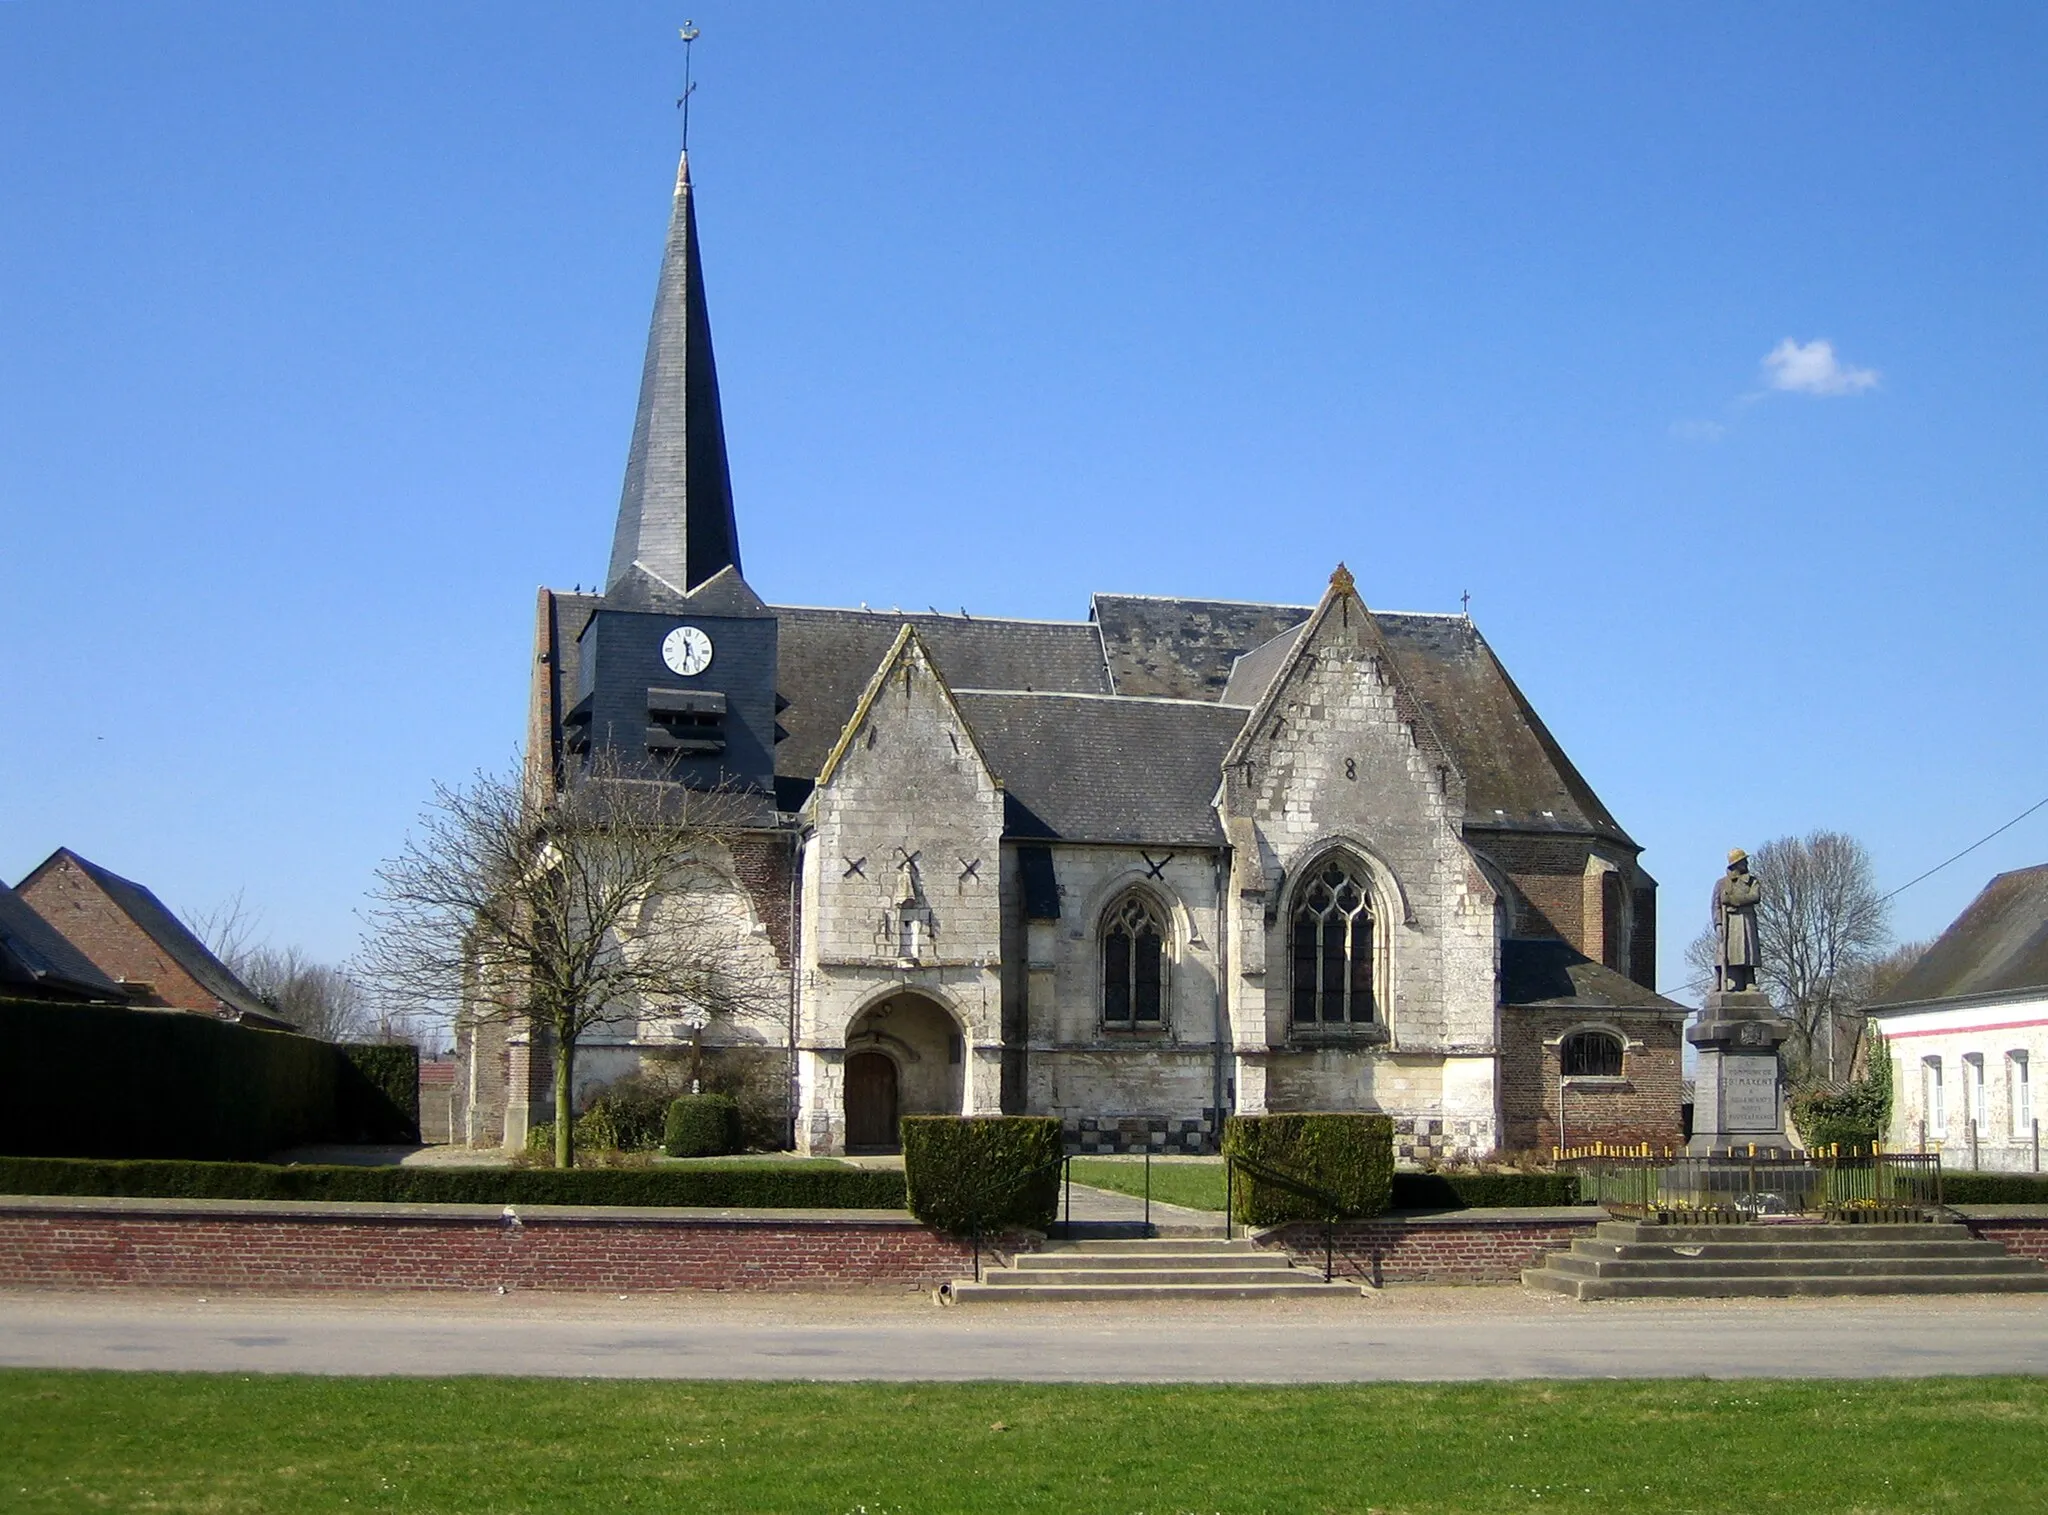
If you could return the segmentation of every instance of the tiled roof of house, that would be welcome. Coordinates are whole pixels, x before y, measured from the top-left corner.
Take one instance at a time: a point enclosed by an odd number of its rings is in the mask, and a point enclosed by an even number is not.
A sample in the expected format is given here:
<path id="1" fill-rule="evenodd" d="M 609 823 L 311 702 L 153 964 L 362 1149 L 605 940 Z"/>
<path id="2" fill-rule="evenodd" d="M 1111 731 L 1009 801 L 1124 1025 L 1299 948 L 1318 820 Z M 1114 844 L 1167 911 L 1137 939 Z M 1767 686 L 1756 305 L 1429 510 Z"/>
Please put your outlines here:
<path id="1" fill-rule="evenodd" d="M 2048 863 L 1997 875 L 1873 1009 L 1880 1010 L 1943 1000 L 2015 995 L 2030 990 L 2048 991 Z"/>
<path id="2" fill-rule="evenodd" d="M 273 1020 L 272 1012 L 148 888 L 114 873 L 62 847 L 28 876 L 32 878 L 65 857 L 86 874 L 129 919 L 206 991 L 230 1011 Z"/>
<path id="3" fill-rule="evenodd" d="M 121 989 L 13 890 L 0 883 L 0 993 L 25 989 L 71 998 L 120 1000 Z"/>

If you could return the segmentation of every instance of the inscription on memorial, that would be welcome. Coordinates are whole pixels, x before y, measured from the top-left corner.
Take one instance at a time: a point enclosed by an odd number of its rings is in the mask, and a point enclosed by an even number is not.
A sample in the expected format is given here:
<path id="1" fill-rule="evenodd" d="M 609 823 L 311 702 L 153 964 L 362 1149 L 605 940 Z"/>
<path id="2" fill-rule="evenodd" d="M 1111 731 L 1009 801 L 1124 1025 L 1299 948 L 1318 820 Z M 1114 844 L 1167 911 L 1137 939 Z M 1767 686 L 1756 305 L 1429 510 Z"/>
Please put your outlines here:
<path id="1" fill-rule="evenodd" d="M 1778 1128 L 1778 1067 L 1776 1056 L 1725 1055 L 1720 1059 L 1723 1129 L 1729 1132 L 1775 1132 Z"/>

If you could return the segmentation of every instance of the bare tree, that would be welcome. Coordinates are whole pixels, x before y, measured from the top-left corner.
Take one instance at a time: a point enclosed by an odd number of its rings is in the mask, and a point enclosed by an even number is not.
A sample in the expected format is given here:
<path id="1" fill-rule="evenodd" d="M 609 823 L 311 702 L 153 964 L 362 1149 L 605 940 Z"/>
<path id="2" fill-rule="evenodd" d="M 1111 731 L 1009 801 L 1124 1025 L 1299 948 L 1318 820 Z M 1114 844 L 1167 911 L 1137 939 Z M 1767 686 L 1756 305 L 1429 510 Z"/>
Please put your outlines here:
<path id="1" fill-rule="evenodd" d="M 380 867 L 364 964 L 375 990 L 390 1003 L 451 1008 L 461 1025 L 521 1023 L 552 1044 L 556 1165 L 573 1165 L 574 1065 L 579 1041 L 594 1028 L 639 1017 L 730 1014 L 760 1000 L 766 989 L 732 878 L 730 845 L 759 803 L 747 795 L 642 781 L 601 752 L 587 775 L 557 794 L 545 794 L 518 775 L 479 775 L 466 788 L 437 787 L 435 799 L 401 854 Z"/>
<path id="2" fill-rule="evenodd" d="M 246 953 L 239 961 L 230 963 L 244 983 L 280 1017 L 310 1036 L 333 1042 L 361 1039 L 378 1029 L 363 987 L 344 970 L 315 960 L 297 946 L 277 947 L 265 946 Z"/>
<path id="3" fill-rule="evenodd" d="M 191 912 L 188 917 L 192 931 L 218 959 L 239 977 L 242 973 L 242 966 L 250 958 L 261 912 L 248 904 L 243 890 L 237 890 L 206 911 Z"/>
<path id="4" fill-rule="evenodd" d="M 1818 830 L 1804 836 L 1772 839 L 1754 852 L 1749 863 L 1763 890 L 1756 915 L 1761 962 L 1759 984 L 1795 1025 L 1790 1047 L 1792 1061 L 1805 1078 L 1839 1085 L 1856 1059 L 1864 1007 L 1873 996 L 1872 985 L 1880 964 L 1888 963 L 1889 904 L 1877 888 L 1871 856 L 1858 840 L 1838 832 Z M 1697 983 L 1712 984 L 1716 948 L 1711 929 L 1688 945 L 1687 960 Z"/>

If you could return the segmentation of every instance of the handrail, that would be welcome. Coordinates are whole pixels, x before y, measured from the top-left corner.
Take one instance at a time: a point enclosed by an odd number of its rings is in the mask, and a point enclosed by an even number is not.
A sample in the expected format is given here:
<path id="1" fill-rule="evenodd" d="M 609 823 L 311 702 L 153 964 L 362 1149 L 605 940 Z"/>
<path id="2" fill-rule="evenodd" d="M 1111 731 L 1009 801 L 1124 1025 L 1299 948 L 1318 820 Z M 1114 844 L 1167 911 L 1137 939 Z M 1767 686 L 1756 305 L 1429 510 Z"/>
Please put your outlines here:
<path id="1" fill-rule="evenodd" d="M 1344 1217 L 1345 1204 L 1341 1196 L 1306 1179 L 1239 1156 L 1226 1154 L 1226 1240 L 1233 1238 L 1235 1171 L 1241 1167 L 1253 1178 L 1294 1192 L 1319 1203 L 1324 1210 L 1325 1256 L 1324 1282 L 1332 1282 L 1334 1275 L 1334 1233 L 1337 1222 Z"/>
<path id="2" fill-rule="evenodd" d="M 999 1192 L 997 1205 L 987 1205 L 987 1195 L 978 1196 L 978 1202 L 969 1220 L 974 1252 L 974 1277 L 976 1282 L 981 1282 L 981 1239 L 986 1212 L 991 1208 L 998 1209 L 1028 1184 L 1057 1169 L 1060 1175 L 1057 1184 L 1064 1187 L 1066 1192 L 1066 1226 L 1071 1227 L 1071 1154 L 1063 1151 L 1051 1159 L 1017 1174 Z"/>

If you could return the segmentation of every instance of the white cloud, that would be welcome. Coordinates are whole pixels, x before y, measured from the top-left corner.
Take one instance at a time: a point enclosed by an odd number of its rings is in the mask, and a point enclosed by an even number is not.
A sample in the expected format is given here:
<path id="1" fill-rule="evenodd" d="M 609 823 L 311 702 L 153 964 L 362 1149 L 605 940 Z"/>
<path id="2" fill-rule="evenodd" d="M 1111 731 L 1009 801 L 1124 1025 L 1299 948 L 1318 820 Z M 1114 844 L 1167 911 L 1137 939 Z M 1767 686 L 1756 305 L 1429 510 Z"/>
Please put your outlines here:
<path id="1" fill-rule="evenodd" d="M 1877 387 L 1880 375 L 1875 369 L 1846 366 L 1837 357 L 1831 341 L 1822 338 L 1803 344 L 1787 337 L 1764 357 L 1762 364 L 1768 386 L 1775 390 L 1821 396 L 1840 396 L 1860 393 Z"/>
<path id="2" fill-rule="evenodd" d="M 1673 422 L 1669 429 L 1670 436 L 1682 441 L 1704 443 L 1718 442 L 1724 437 L 1728 429 L 1724 423 L 1696 418 Z"/>

